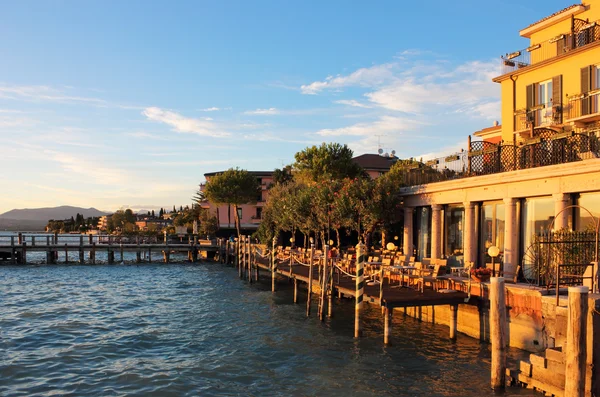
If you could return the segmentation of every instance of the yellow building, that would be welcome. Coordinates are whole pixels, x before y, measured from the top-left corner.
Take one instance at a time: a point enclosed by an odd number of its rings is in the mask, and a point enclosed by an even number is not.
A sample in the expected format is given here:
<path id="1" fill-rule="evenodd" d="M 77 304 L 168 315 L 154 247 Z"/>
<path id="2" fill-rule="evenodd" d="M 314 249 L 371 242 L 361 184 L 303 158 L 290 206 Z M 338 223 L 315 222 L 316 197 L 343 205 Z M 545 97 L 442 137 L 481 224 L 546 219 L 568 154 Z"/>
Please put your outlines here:
<path id="1" fill-rule="evenodd" d="M 493 80 L 501 85 L 502 104 L 501 115 L 503 122 L 501 133 L 503 142 L 526 143 L 535 138 L 549 139 L 553 133 L 595 133 L 599 130 L 600 110 L 598 99 L 600 84 L 600 0 L 585 0 L 580 4 L 575 4 L 538 21 L 519 31 L 522 37 L 529 39 L 529 45 L 524 49 L 512 52 L 502 57 L 502 75 Z"/>

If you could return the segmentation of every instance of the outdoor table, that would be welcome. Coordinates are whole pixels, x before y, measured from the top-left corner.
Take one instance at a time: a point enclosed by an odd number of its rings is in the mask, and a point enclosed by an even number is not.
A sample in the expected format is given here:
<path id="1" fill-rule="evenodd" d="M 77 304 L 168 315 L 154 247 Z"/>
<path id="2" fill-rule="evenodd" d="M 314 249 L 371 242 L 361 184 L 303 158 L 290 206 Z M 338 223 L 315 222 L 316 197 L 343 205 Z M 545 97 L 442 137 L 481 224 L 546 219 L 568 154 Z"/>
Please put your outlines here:
<path id="1" fill-rule="evenodd" d="M 404 275 L 409 275 L 411 271 L 413 271 L 417 269 L 417 267 L 413 266 L 408 266 L 402 265 L 404 266 L 390 266 L 389 265 L 390 269 L 397 271 L 401 276 L 400 285 L 401 287 L 404 280 Z M 408 285 L 408 280 L 407 282 L 407 287 Z"/>

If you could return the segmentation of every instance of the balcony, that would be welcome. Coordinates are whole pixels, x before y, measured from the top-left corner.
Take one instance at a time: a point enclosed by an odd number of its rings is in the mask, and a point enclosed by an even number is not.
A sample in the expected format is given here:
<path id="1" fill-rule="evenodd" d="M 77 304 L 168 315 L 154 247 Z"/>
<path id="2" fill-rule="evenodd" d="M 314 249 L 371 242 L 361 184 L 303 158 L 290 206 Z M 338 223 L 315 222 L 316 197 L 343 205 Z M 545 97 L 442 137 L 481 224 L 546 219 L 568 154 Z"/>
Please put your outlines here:
<path id="1" fill-rule="evenodd" d="M 551 165 L 564 164 L 598 157 L 600 147 L 598 140 L 594 134 L 567 132 L 557 132 L 549 128 L 541 128 L 535 130 L 536 136 L 520 145 L 516 146 L 511 144 L 495 144 L 484 141 L 473 141 L 468 151 L 463 151 L 450 155 L 426 161 L 415 161 L 412 167 L 404 172 L 404 186 L 414 186 L 478 176 L 496 174 L 511 171 L 535 168 Z"/>
<path id="2" fill-rule="evenodd" d="M 510 73 L 526 67 L 561 56 L 577 49 L 582 48 L 596 42 L 600 41 L 600 26 L 597 21 L 590 23 L 586 21 L 578 19 L 574 19 L 574 27 L 572 31 L 561 34 L 543 42 L 538 43 L 527 48 L 505 55 L 501 57 L 502 74 Z"/>
<path id="3" fill-rule="evenodd" d="M 568 107 L 565 113 L 566 120 L 565 121 L 574 123 L 576 127 L 583 127 L 588 123 L 598 121 L 600 120 L 600 89 L 596 89 L 588 92 L 568 97 Z"/>
<path id="4" fill-rule="evenodd" d="M 540 104 L 528 109 L 522 109 L 518 110 L 514 113 L 515 119 L 514 133 L 521 133 L 532 130 L 531 128 L 552 126 L 561 124 L 563 117 L 563 107 L 561 103 L 550 103 Z"/>

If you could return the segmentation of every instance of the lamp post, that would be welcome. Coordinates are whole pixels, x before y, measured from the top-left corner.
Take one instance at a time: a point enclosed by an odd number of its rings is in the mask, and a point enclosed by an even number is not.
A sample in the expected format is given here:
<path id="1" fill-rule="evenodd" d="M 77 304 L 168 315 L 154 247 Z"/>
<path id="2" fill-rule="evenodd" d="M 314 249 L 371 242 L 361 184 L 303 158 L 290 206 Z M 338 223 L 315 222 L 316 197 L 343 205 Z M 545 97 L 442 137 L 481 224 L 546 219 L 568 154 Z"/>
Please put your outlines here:
<path id="1" fill-rule="evenodd" d="M 487 252 L 490 257 L 491 257 L 492 263 L 492 272 L 494 277 L 496 277 L 495 262 L 495 258 L 499 255 L 500 251 L 498 247 L 493 245 L 489 247 Z M 500 272 L 501 271 L 497 272 L 500 273 Z"/>

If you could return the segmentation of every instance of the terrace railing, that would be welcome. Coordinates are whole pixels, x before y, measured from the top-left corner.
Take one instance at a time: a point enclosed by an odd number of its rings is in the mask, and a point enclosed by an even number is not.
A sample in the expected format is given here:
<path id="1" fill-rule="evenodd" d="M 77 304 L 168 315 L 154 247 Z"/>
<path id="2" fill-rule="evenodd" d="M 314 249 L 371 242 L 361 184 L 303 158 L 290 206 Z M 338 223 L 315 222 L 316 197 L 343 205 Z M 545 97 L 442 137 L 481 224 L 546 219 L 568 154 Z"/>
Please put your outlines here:
<path id="1" fill-rule="evenodd" d="M 568 108 L 566 112 L 566 118 L 570 120 L 584 118 L 585 116 L 600 115 L 600 88 L 595 90 L 569 97 L 568 102 Z"/>
<path id="2" fill-rule="evenodd" d="M 600 26 L 597 21 L 589 23 L 590 21 L 573 18 L 571 30 L 558 35 L 550 39 L 530 46 L 530 47 L 501 56 L 502 68 L 502 74 L 510 73 L 525 67 L 560 56 L 578 48 L 580 48 L 595 42 L 600 41 Z"/>
<path id="3" fill-rule="evenodd" d="M 556 103 L 550 102 L 548 103 L 540 104 L 528 109 L 521 109 L 515 112 L 515 131 L 523 131 L 533 127 L 548 126 L 561 124 L 563 119 L 563 107 L 561 103 Z"/>
<path id="4" fill-rule="evenodd" d="M 468 151 L 462 151 L 446 156 L 432 159 L 427 161 L 415 162 L 413 166 L 405 170 L 405 186 L 412 186 L 482 175 L 487 175 L 517 170 L 574 162 L 597 157 L 599 146 L 597 136 L 571 132 L 564 132 L 558 133 L 550 128 L 537 128 L 536 137 L 519 146 L 507 144 L 496 144 L 484 141 L 473 141 Z"/>

